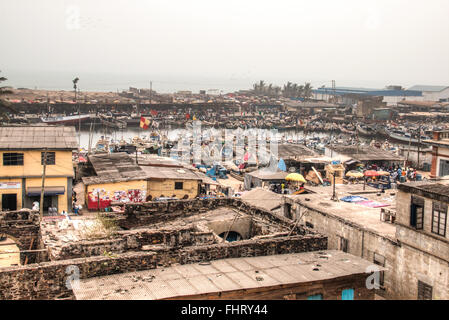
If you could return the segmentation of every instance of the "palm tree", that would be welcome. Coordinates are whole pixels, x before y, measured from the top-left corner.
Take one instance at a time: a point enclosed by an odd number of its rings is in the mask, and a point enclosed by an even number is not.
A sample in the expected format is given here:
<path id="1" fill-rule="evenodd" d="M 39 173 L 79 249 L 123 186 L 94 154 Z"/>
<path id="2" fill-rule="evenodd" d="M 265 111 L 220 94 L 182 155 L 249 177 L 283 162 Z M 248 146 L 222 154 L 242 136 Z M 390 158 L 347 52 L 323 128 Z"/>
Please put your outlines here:
<path id="1" fill-rule="evenodd" d="M 273 85 L 270 83 L 267 88 L 266 93 L 267 95 L 271 97 L 273 94 Z"/>
<path id="2" fill-rule="evenodd" d="M 265 82 L 262 80 L 260 80 L 259 85 L 259 90 L 260 90 L 259 94 L 263 95 L 265 93 L 266 87 Z"/>
<path id="3" fill-rule="evenodd" d="M 256 82 L 254 85 L 253 83 L 253 93 L 256 94 L 257 94 L 259 90 L 259 86 Z"/>
<path id="4" fill-rule="evenodd" d="M 312 95 L 312 88 L 313 88 L 310 83 L 305 83 L 305 84 L 303 91 L 303 96 L 305 100 L 311 97 Z"/>
<path id="5" fill-rule="evenodd" d="M 17 113 L 17 111 L 12 107 L 11 103 L 1 98 L 3 96 L 14 93 L 13 92 L 13 91 L 9 89 L 11 87 L 4 86 L 0 88 L 0 117 L 4 120 L 8 120 L 9 118 L 8 113 Z M 0 82 L 6 81 L 7 79 L 8 78 L 2 77 L 0 77 Z"/>
<path id="6" fill-rule="evenodd" d="M 292 84 L 289 80 L 287 83 L 287 85 L 286 83 L 283 87 L 282 93 L 283 91 L 283 96 L 286 97 L 290 97 L 292 92 Z"/>
<path id="7" fill-rule="evenodd" d="M 304 91 L 304 87 L 303 85 L 299 85 L 297 90 L 297 94 L 296 97 L 299 98 L 303 96 Z"/>
<path id="8" fill-rule="evenodd" d="M 275 87 L 274 88 L 274 93 L 277 98 L 280 94 L 282 90 L 281 87 L 277 86 Z"/>

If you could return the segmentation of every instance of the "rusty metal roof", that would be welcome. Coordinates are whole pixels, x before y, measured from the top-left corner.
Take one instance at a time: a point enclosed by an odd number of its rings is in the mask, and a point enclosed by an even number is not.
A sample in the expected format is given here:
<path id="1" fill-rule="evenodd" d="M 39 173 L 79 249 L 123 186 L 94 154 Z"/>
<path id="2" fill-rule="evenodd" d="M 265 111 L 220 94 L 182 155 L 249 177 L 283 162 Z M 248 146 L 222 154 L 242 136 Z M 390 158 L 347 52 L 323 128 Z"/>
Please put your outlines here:
<path id="1" fill-rule="evenodd" d="M 16 127 L 0 127 L 0 149 L 5 150 L 22 150 L 37 149 L 41 150 L 45 148 L 55 150 L 73 150 L 78 149 L 79 145 L 75 129 L 75 127 L 54 126 L 30 126 L 22 127 L 18 126 Z"/>
<path id="2" fill-rule="evenodd" d="M 353 159 L 360 161 L 404 161 L 404 158 L 396 155 L 391 152 L 375 148 L 369 147 L 337 145 L 329 145 L 328 148 L 339 154 L 344 155 Z"/>
<path id="3" fill-rule="evenodd" d="M 74 289 L 76 299 L 83 300 L 133 299 L 138 300 L 168 299 L 178 297 L 189 297 L 198 295 L 246 289 L 268 288 L 275 286 L 332 279 L 357 274 L 365 274 L 372 263 L 344 252 L 335 250 L 328 250 L 324 251 L 268 256 L 234 258 L 212 261 L 205 263 L 199 263 L 183 265 L 175 265 L 168 268 L 161 268 L 143 271 L 112 275 L 81 280 L 79 287 Z"/>
<path id="4" fill-rule="evenodd" d="M 134 157 L 129 155 L 126 153 L 114 153 L 110 154 L 102 154 L 89 156 L 89 160 L 93 167 L 97 176 L 83 177 L 82 180 L 85 185 L 120 182 L 138 180 L 158 179 L 163 180 L 169 179 L 178 180 L 196 180 L 208 183 L 207 179 L 198 172 L 198 174 L 184 167 L 164 166 L 164 162 L 161 162 L 158 166 L 144 165 L 136 164 Z"/>

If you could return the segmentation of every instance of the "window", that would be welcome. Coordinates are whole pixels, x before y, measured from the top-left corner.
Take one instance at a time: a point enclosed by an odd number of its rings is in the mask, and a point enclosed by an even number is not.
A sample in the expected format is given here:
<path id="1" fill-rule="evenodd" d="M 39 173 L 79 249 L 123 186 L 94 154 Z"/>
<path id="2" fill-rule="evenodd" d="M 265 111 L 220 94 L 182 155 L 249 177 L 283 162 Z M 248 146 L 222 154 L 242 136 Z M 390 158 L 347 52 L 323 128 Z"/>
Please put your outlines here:
<path id="1" fill-rule="evenodd" d="M 346 239 L 342 237 L 340 237 L 340 250 L 344 252 L 348 252 L 348 239 Z"/>
<path id="2" fill-rule="evenodd" d="M 422 230 L 423 228 L 424 212 L 424 199 L 412 196 L 411 206 L 410 221 L 410 225 L 416 229 L 418 230 Z"/>
<path id="3" fill-rule="evenodd" d="M 47 152 L 46 155 L 47 155 L 46 164 L 49 165 L 55 165 L 55 152 Z M 41 152 L 41 165 L 45 164 L 44 163 L 44 156 L 45 152 Z"/>
<path id="4" fill-rule="evenodd" d="M 315 294 L 317 295 L 312 295 L 307 297 L 307 300 L 323 300 L 323 295 L 321 294 Z"/>
<path id="5" fill-rule="evenodd" d="M 175 182 L 175 190 L 182 190 L 183 188 L 183 182 Z"/>
<path id="6" fill-rule="evenodd" d="M 449 161 L 445 160 L 440 160 L 439 175 L 439 177 L 443 177 L 447 175 L 449 175 Z"/>
<path id="7" fill-rule="evenodd" d="M 385 261 L 386 261 L 385 257 L 377 253 L 374 253 L 374 257 L 373 260 L 374 264 L 378 265 L 382 267 L 385 267 Z M 382 288 L 384 285 L 384 271 L 380 271 L 382 272 L 379 272 L 379 284 Z"/>
<path id="8" fill-rule="evenodd" d="M 442 203 L 438 202 L 433 202 L 432 221 L 432 225 L 431 232 L 444 237 L 446 236 L 446 228 L 447 212 L 448 208 L 447 204 Z"/>
<path id="9" fill-rule="evenodd" d="M 432 300 L 432 286 L 418 280 L 418 300 Z"/>
<path id="10" fill-rule="evenodd" d="M 6 166 L 20 166 L 24 164 L 24 154 L 22 153 L 4 153 L 3 156 L 3 165 Z"/>

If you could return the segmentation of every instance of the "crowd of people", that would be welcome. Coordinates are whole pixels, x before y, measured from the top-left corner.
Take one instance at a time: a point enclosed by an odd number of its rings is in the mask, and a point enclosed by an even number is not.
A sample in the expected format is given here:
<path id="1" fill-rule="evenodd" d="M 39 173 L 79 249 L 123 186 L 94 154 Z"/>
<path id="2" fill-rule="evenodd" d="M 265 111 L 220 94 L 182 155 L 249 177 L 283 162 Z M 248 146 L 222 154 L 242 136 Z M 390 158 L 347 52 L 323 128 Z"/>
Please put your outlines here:
<path id="1" fill-rule="evenodd" d="M 418 173 L 416 169 L 409 167 L 403 167 L 398 165 L 394 165 L 387 168 L 381 167 L 376 166 L 378 165 L 372 165 L 367 167 L 367 171 L 368 170 L 382 171 L 390 173 L 389 178 L 390 176 L 390 182 L 394 183 L 410 181 L 417 181 L 423 178 L 422 177 L 419 173 Z M 401 180 L 401 177 L 406 177 Z"/>

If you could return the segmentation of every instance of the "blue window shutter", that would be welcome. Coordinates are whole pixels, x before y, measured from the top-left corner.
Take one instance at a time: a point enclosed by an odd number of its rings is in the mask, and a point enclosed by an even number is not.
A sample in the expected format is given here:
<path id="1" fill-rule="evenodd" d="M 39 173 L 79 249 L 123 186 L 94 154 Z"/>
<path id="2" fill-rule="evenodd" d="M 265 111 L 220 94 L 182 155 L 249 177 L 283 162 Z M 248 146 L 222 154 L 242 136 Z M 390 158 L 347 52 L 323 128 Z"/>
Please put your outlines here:
<path id="1" fill-rule="evenodd" d="M 354 289 L 346 289 L 342 291 L 342 300 L 354 300 Z"/>

